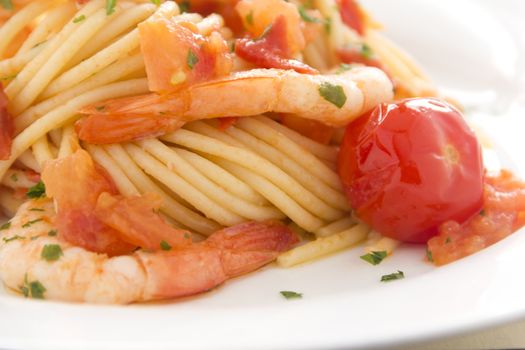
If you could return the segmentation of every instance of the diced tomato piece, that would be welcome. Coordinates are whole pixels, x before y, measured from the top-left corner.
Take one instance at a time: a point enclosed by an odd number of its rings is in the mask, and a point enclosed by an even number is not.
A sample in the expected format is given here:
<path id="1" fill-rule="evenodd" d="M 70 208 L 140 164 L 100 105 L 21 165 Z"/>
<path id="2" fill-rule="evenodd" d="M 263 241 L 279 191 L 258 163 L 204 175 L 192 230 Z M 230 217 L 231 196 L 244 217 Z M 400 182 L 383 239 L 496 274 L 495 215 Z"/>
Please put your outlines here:
<path id="1" fill-rule="evenodd" d="M 225 131 L 236 123 L 238 118 L 236 117 L 224 117 L 222 118 L 218 118 L 219 124 L 219 128 L 221 131 Z"/>
<path id="2" fill-rule="evenodd" d="M 312 139 L 320 143 L 327 144 L 329 143 L 334 133 L 335 129 L 320 122 L 313 120 L 306 119 L 302 118 L 292 115 L 287 114 L 283 114 L 281 117 L 281 122 L 286 126 L 298 132 L 302 135 Z"/>
<path id="3" fill-rule="evenodd" d="M 8 104 L 8 99 L 4 92 L 1 83 L 0 85 L 0 160 L 5 160 L 9 159 L 11 152 L 11 146 L 15 131 L 13 119 L 8 112 L 7 108 Z"/>
<path id="4" fill-rule="evenodd" d="M 98 197 L 103 193 L 117 194 L 116 187 L 104 170 L 96 165 L 86 151 L 79 150 L 72 155 L 68 157 L 48 162 L 42 174 L 42 178 L 46 186 L 46 194 L 54 199 L 57 207 L 57 214 L 55 220 L 55 224 L 63 237 L 72 244 L 99 253 L 106 253 L 110 255 L 117 255 L 129 253 L 137 247 L 121 240 L 117 231 L 103 223 L 94 213 Z"/>
<path id="5" fill-rule="evenodd" d="M 187 246 L 192 244 L 191 235 L 188 231 L 175 229 L 165 222 L 156 211 L 161 206 L 161 200 L 158 196 L 151 194 L 126 198 L 125 197 L 112 195 L 108 193 L 102 193 L 99 197 L 96 205 L 95 212 L 96 217 L 102 222 L 118 231 L 119 237 L 124 241 L 149 250 L 169 249 L 169 247 L 178 248 Z"/>
<path id="6" fill-rule="evenodd" d="M 291 53 L 286 37 L 287 26 L 286 25 L 286 20 L 284 16 L 279 16 L 261 39 L 253 40 L 245 38 L 236 40 L 235 51 L 238 56 L 254 64 L 259 67 L 266 68 L 292 69 L 300 73 L 313 74 L 318 74 L 317 70 L 299 61 L 288 58 Z"/>
<path id="7" fill-rule="evenodd" d="M 356 0 L 337 0 L 338 3 L 342 19 L 345 24 L 356 31 L 358 34 L 363 35 L 365 30 L 364 25 L 364 18 L 363 13 Z"/>
<path id="8" fill-rule="evenodd" d="M 521 227 L 525 225 L 525 184 L 516 178 L 508 171 L 502 171 L 498 176 L 486 177 L 484 193 L 484 208 L 480 213 L 461 225 L 455 221 L 448 221 L 440 226 L 439 235 L 428 241 L 428 249 L 436 265 L 443 265 L 474 253 L 506 237 Z"/>

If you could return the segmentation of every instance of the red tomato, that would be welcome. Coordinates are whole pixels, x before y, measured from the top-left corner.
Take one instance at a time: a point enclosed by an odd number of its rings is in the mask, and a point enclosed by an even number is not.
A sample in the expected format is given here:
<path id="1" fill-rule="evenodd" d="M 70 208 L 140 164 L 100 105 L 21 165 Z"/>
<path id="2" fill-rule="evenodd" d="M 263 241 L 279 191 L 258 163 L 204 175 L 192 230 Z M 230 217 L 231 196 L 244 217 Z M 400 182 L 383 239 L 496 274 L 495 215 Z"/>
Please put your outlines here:
<path id="1" fill-rule="evenodd" d="M 364 33 L 364 17 L 361 9 L 355 0 L 338 0 L 338 4 L 340 9 L 341 16 L 344 23 L 351 28 L 361 35 L 365 34 Z"/>
<path id="2" fill-rule="evenodd" d="M 382 104 L 347 127 L 340 153 L 338 166 L 344 189 L 352 206 L 361 219 L 386 236 L 407 242 L 422 243 L 437 234 L 439 225 L 448 220 L 463 222 L 480 211 L 483 203 L 483 167 L 480 146 L 474 134 L 456 109 L 445 102 L 429 98 L 407 99 L 393 104 Z"/>

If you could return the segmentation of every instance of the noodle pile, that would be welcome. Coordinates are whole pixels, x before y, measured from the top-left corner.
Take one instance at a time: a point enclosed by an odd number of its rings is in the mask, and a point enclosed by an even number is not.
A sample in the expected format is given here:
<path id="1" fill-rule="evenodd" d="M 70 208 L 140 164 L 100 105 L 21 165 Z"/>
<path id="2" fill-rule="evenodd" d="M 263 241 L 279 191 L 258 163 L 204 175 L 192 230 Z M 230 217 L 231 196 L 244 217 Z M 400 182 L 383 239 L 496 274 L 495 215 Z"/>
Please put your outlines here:
<path id="1" fill-rule="evenodd" d="M 127 196 L 156 192 L 163 200 L 161 211 L 170 224 L 202 236 L 207 236 L 222 227 L 231 226 L 250 220 L 286 220 L 306 238 L 312 233 L 318 239 L 282 255 L 278 263 L 288 266 L 352 245 L 366 238 L 369 229 L 352 218 L 336 172 L 337 144 L 343 130 L 336 132 L 330 144 L 321 144 L 285 126 L 273 114 L 242 118 L 224 131 L 216 120 L 192 122 L 175 132 L 159 137 L 121 144 L 99 145 L 80 143 L 110 175 L 122 195 Z M 81 6 L 70 0 L 15 1 L 13 10 L 0 9 L 0 78 L 9 101 L 9 111 L 14 118 L 15 132 L 10 159 L 0 161 L 0 207 L 7 216 L 13 216 L 23 199 L 19 194 L 35 184 L 45 162 L 72 154 L 79 144 L 74 124 L 79 118 L 78 110 L 85 106 L 109 99 L 142 94 L 149 92 L 137 26 L 159 10 L 155 3 L 143 1 L 119 0 L 109 16 L 105 0 L 91 0 Z M 371 23 L 364 37 L 344 24 L 334 0 L 314 0 L 313 5 L 323 16 L 327 29 L 304 49 L 299 59 L 322 72 L 326 72 L 341 63 L 336 55 L 337 49 L 351 45 L 367 45 L 377 56 L 396 83 L 398 96 L 420 96 L 436 94 L 433 86 L 411 59 L 383 36 Z M 195 24 L 203 35 L 217 29 L 227 40 L 234 40 L 233 35 L 221 16 L 214 14 L 204 17 L 195 13 L 181 13 L 180 17 Z M 380 239 L 377 244 L 388 246 L 390 252 L 397 244 Z"/>

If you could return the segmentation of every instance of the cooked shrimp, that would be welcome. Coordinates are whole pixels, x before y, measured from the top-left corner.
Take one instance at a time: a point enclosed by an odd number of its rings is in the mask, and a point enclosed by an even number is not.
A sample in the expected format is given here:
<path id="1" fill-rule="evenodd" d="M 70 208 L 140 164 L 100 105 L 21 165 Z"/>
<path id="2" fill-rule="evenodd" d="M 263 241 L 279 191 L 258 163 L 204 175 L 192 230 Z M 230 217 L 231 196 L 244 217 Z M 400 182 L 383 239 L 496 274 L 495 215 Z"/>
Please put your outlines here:
<path id="1" fill-rule="evenodd" d="M 153 135 L 157 135 L 175 130 L 184 122 L 208 118 L 252 116 L 268 112 L 290 113 L 303 118 L 319 121 L 329 126 L 343 126 L 380 103 L 391 100 L 393 96 L 392 84 L 384 72 L 376 68 L 368 67 L 356 67 L 340 74 L 322 75 L 300 74 L 290 70 L 266 69 L 257 69 L 235 73 L 227 77 L 191 86 L 183 91 L 162 96 L 155 94 L 151 94 L 107 101 L 83 108 L 80 112 L 91 115 L 80 121 L 76 126 L 80 139 L 93 143 L 116 143 Z M 120 126 L 128 115 L 136 124 L 126 123 L 125 129 Z M 175 119 L 177 123 L 167 123 Z M 157 128 L 161 124 L 166 127 Z"/>
<path id="2" fill-rule="evenodd" d="M 63 232 L 56 231 L 51 223 L 54 213 L 52 200 L 44 199 L 29 201 L 20 208 L 17 215 L 11 220 L 10 227 L 0 232 L 3 241 L 0 246 L 0 277 L 8 287 L 30 297 L 69 301 L 122 304 L 144 301 L 173 298 L 191 295 L 206 291 L 221 284 L 227 279 L 250 272 L 274 260 L 280 252 L 288 249 L 297 241 L 297 237 L 286 226 L 276 223 L 245 223 L 216 232 L 205 241 L 183 248 L 173 248 L 155 252 L 137 251 L 131 254 L 113 257 L 89 251 L 71 244 L 64 237 Z"/>

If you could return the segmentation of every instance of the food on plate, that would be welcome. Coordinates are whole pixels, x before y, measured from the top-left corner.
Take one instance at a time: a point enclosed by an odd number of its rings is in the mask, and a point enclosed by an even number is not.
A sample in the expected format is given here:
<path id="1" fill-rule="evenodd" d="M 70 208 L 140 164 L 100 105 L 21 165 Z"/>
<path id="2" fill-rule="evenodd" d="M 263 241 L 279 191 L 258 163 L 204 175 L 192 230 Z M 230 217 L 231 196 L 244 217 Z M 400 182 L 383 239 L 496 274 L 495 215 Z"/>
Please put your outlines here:
<path id="1" fill-rule="evenodd" d="M 509 173 L 485 174 L 478 143 L 458 110 L 441 100 L 440 94 L 415 61 L 380 33 L 380 27 L 354 0 L 196 0 L 188 1 L 96 0 L 0 1 L 0 210 L 0 278 L 7 287 L 27 297 L 86 302 L 123 304 L 193 295 L 214 288 L 230 278 L 251 272 L 275 260 L 281 266 L 293 266 L 369 240 L 363 260 L 378 265 L 403 242 L 428 243 L 428 258 L 440 266 L 477 251 L 506 236 L 525 223 L 523 184 Z M 400 271 L 382 277 L 383 282 L 405 277 Z M 284 298 L 300 298 L 302 293 L 282 291 Z M 415 187 L 416 180 L 423 177 L 433 183 Z"/>

